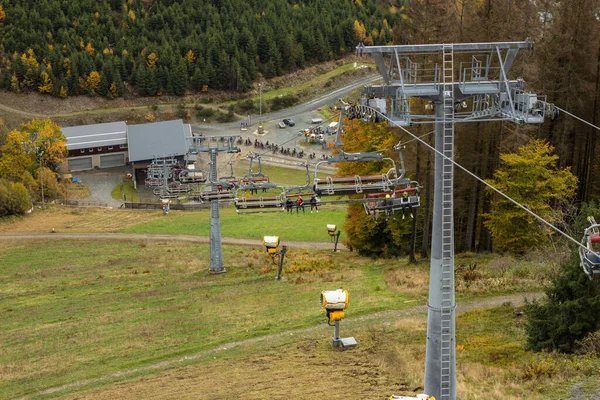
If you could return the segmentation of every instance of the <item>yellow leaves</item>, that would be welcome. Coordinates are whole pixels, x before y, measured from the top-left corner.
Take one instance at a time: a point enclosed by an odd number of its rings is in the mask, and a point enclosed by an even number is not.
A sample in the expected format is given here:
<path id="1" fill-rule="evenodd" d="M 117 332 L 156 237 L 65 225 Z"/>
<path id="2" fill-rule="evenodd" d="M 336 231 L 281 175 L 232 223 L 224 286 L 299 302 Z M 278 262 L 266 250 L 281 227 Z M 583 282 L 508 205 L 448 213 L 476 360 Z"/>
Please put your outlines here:
<path id="1" fill-rule="evenodd" d="M 128 17 L 132 20 L 130 21 L 135 21 L 136 17 L 135 13 L 130 9 L 128 13 Z"/>
<path id="2" fill-rule="evenodd" d="M 63 68 L 65 72 L 69 75 L 70 75 L 71 67 L 71 62 L 69 58 L 65 58 L 63 62 Z"/>
<path id="3" fill-rule="evenodd" d="M 100 15 L 99 12 L 95 12 L 94 15 L 95 20 L 98 20 Z"/>
<path id="4" fill-rule="evenodd" d="M 128 55 L 128 51 L 125 49 L 123 50 L 122 51 L 122 57 L 124 57 Z"/>
<path id="5" fill-rule="evenodd" d="M 147 56 L 147 60 L 146 62 L 149 67 L 151 67 L 155 65 L 158 59 L 158 56 L 153 52 Z"/>
<path id="6" fill-rule="evenodd" d="M 379 36 L 379 32 L 378 30 L 374 28 L 371 32 L 370 36 L 374 39 L 372 40 L 377 40 Z"/>
<path id="7" fill-rule="evenodd" d="M 0 5 L 0 22 L 1 24 L 4 20 L 6 16 L 6 14 L 4 10 L 3 11 L 3 7 L 4 6 Z"/>
<path id="8" fill-rule="evenodd" d="M 21 55 L 21 61 L 23 65 L 29 65 L 27 66 L 37 67 L 38 63 L 35 57 L 33 50 L 30 47 L 26 52 Z"/>
<path id="9" fill-rule="evenodd" d="M 392 6 L 389 7 L 389 13 L 392 14 L 396 14 L 398 11 L 396 7 L 392 5 Z"/>
<path id="10" fill-rule="evenodd" d="M 65 98 L 68 96 L 68 89 L 63 86 L 61 86 L 59 92 L 59 96 L 64 99 Z"/>
<path id="11" fill-rule="evenodd" d="M 95 50 L 91 44 L 92 43 L 87 43 L 86 47 L 85 45 L 85 50 L 84 50 L 88 55 L 93 56 L 95 54 Z"/>
<path id="12" fill-rule="evenodd" d="M 155 122 L 156 120 L 156 116 L 154 112 L 148 112 L 144 117 L 146 121 L 151 122 Z"/>
<path id="13" fill-rule="evenodd" d="M 108 48 L 104 48 L 103 53 L 106 56 L 112 55 L 113 54 L 113 50 Z"/>
<path id="14" fill-rule="evenodd" d="M 41 82 L 38 88 L 41 94 L 42 93 L 51 93 L 53 89 L 53 83 L 50 78 L 48 73 L 44 70 L 40 75 Z"/>
<path id="15" fill-rule="evenodd" d="M 54 48 L 55 47 L 51 44 L 46 45 L 48 46 L 48 49 L 52 51 Z"/>
<path id="16" fill-rule="evenodd" d="M 37 164 L 39 167 L 39 154 L 43 151 L 43 165 L 48 166 L 57 165 L 63 162 L 67 152 L 66 147 L 66 139 L 57 124 L 49 120 L 33 120 L 8 133 L 6 144 L 1 148 L 2 157 L 0 160 L 2 175 L 14 181 L 21 180 L 25 170 Z"/>
<path id="17" fill-rule="evenodd" d="M 112 96 L 115 98 L 119 96 L 119 94 L 117 86 L 115 82 L 112 82 L 112 83 L 110 86 L 109 90 Z"/>
<path id="18" fill-rule="evenodd" d="M 20 93 L 20 87 L 19 83 L 18 78 L 15 73 L 14 72 L 11 78 L 11 90 L 16 93 Z"/>
<path id="19" fill-rule="evenodd" d="M 193 51 L 190 49 L 187 53 L 185 57 L 185 60 L 189 63 L 191 64 L 195 62 L 196 61 L 196 57 Z"/>
<path id="20" fill-rule="evenodd" d="M 365 27 L 363 23 L 355 19 L 354 24 L 354 30 L 356 39 L 362 41 L 365 39 L 366 35 L 366 31 Z"/>
<path id="21" fill-rule="evenodd" d="M 99 92 L 101 76 L 99 72 L 95 71 L 92 71 L 88 77 L 86 81 L 87 87 L 88 90 L 91 95 L 94 95 Z"/>

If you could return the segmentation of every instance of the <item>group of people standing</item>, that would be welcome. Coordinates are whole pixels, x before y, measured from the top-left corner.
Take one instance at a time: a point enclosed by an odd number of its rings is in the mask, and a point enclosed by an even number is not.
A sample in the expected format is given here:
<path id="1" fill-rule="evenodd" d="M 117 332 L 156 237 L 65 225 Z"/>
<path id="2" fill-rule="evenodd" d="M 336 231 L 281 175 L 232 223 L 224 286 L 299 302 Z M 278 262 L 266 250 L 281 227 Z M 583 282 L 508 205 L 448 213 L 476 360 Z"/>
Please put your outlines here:
<path id="1" fill-rule="evenodd" d="M 305 212 L 305 203 L 300 194 L 295 201 L 290 198 L 286 198 L 285 208 L 288 213 L 293 213 L 293 209 L 295 208 L 297 213 L 299 213 L 300 208 L 304 214 Z M 320 200 L 313 194 L 309 201 L 310 209 L 311 214 L 315 210 L 318 214 L 318 204 Z"/>

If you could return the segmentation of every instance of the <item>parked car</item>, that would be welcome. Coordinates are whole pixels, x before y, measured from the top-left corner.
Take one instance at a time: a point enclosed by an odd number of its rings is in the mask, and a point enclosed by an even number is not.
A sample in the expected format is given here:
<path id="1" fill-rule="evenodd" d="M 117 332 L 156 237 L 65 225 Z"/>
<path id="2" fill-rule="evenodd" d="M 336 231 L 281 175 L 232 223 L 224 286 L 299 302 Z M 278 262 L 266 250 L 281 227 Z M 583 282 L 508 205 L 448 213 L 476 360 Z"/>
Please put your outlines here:
<path id="1" fill-rule="evenodd" d="M 289 126 L 294 126 L 295 124 L 295 122 L 291 119 L 283 119 L 283 123 Z"/>
<path id="2" fill-rule="evenodd" d="M 287 125 L 283 122 L 279 122 L 278 124 L 279 128 L 283 128 L 282 129 L 286 127 Z"/>

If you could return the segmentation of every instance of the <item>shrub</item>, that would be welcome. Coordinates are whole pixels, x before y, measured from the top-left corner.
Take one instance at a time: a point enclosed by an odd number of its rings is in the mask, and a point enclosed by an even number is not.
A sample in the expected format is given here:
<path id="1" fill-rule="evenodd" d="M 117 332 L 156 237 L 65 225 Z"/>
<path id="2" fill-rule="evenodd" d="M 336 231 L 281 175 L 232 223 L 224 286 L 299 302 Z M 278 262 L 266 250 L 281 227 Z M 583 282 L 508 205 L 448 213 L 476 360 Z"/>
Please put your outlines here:
<path id="1" fill-rule="evenodd" d="M 209 107 L 207 108 L 197 105 L 195 108 L 197 109 L 196 116 L 200 118 L 208 118 L 212 117 L 215 113 L 214 109 Z"/>
<path id="2" fill-rule="evenodd" d="M 279 96 L 274 98 L 268 102 L 270 111 L 277 111 L 282 109 L 291 107 L 298 103 L 299 100 L 297 96 L 289 94 L 290 95 L 285 95 Z"/>
<path id="3" fill-rule="evenodd" d="M 30 194 L 22 183 L 12 183 L 4 179 L 0 179 L 0 217 L 11 215 L 20 215 L 25 213 L 31 206 Z"/>
<path id="4" fill-rule="evenodd" d="M 589 334 L 581 340 L 575 343 L 576 350 L 574 351 L 578 354 L 586 355 L 590 355 L 596 357 L 600 357 L 600 330 L 598 330 Z"/>
<path id="5" fill-rule="evenodd" d="M 551 377 L 555 375 L 557 371 L 557 368 L 554 362 L 550 359 L 533 360 L 525 366 L 523 370 L 523 378 L 526 380 L 536 380 L 543 377 Z"/>
<path id="6" fill-rule="evenodd" d="M 250 99 L 246 99 L 238 102 L 235 105 L 235 111 L 240 114 L 248 114 L 253 112 L 258 111 L 258 108 L 254 101 Z"/>
<path id="7" fill-rule="evenodd" d="M 600 328 L 600 321 L 597 317 L 600 313 L 600 285 L 594 281 L 590 281 L 586 274 L 581 271 L 578 257 L 576 250 L 569 262 L 563 264 L 550 285 L 545 291 L 547 299 L 544 303 L 535 301 L 526 305 L 527 320 L 526 324 L 527 344 L 529 348 L 537 351 L 544 350 L 557 350 L 563 352 L 572 352 L 577 341 Z"/>
<path id="8" fill-rule="evenodd" d="M 235 120 L 235 115 L 233 112 L 233 108 L 230 108 L 228 112 L 224 113 L 219 111 L 216 117 L 217 121 L 220 122 L 231 122 Z"/>

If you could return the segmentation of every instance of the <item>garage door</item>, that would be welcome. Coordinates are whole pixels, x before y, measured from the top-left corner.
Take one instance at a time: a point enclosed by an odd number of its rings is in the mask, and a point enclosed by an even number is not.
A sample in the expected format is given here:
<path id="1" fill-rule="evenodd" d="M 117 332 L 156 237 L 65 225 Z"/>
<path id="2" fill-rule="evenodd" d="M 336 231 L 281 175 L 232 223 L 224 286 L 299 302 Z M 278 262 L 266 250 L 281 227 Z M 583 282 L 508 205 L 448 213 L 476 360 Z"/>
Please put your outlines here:
<path id="1" fill-rule="evenodd" d="M 84 158 L 70 159 L 68 162 L 70 171 L 87 170 L 88 170 L 92 169 L 92 158 L 90 157 L 82 157 Z"/>
<path id="2" fill-rule="evenodd" d="M 123 152 L 119 154 L 113 154 L 109 155 L 101 156 L 100 163 L 102 168 L 112 167 L 125 165 L 124 156 Z"/>

